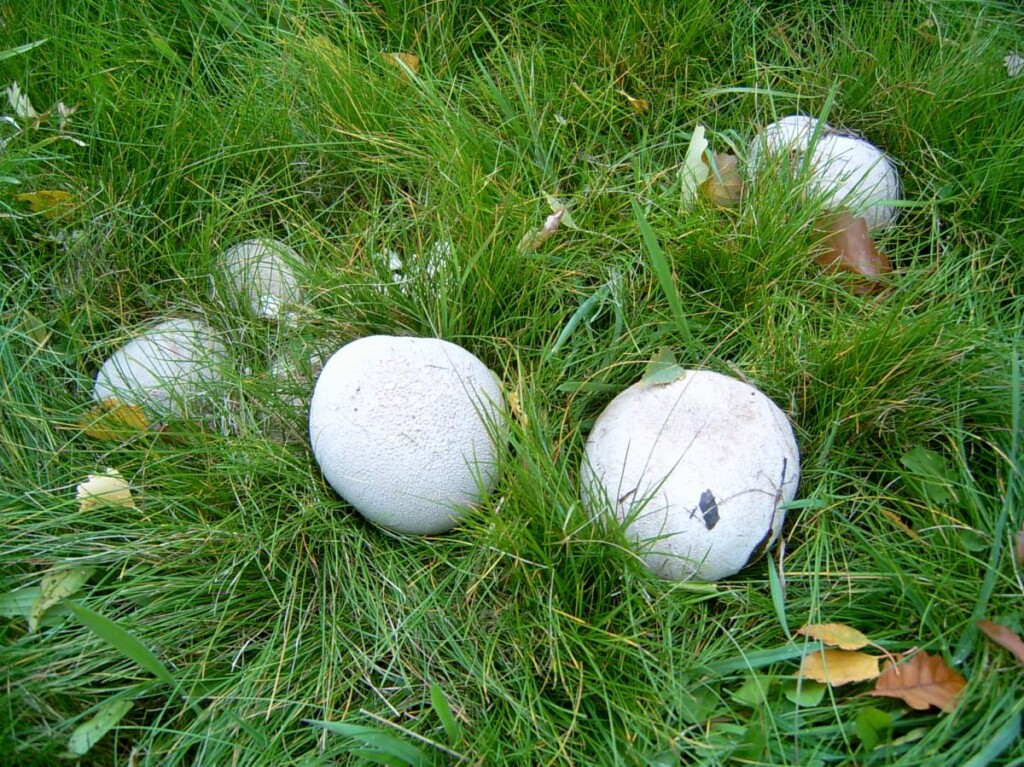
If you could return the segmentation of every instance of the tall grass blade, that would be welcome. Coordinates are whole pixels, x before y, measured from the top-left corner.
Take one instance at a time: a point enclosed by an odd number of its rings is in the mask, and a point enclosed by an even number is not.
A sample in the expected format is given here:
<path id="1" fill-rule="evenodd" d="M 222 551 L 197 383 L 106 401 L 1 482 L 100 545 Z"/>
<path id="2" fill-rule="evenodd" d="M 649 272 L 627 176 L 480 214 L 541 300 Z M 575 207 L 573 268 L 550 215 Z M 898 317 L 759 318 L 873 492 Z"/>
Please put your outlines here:
<path id="1" fill-rule="evenodd" d="M 80 622 L 97 636 L 123 655 L 154 675 L 157 679 L 177 688 L 176 680 L 168 669 L 151 650 L 118 624 L 99 613 L 70 600 L 65 600 L 64 604 Z"/>

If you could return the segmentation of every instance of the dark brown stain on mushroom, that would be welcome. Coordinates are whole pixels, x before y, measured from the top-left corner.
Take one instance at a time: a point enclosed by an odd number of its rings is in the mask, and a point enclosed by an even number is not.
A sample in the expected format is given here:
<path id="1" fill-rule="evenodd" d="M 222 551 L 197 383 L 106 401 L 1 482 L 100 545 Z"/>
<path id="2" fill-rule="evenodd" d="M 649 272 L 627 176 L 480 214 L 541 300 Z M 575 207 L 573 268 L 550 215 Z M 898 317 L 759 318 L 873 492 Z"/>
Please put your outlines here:
<path id="1" fill-rule="evenodd" d="M 719 512 L 716 499 L 709 488 L 702 493 L 699 503 L 699 508 L 702 515 L 706 528 L 710 531 L 715 527 L 719 520 Z"/>

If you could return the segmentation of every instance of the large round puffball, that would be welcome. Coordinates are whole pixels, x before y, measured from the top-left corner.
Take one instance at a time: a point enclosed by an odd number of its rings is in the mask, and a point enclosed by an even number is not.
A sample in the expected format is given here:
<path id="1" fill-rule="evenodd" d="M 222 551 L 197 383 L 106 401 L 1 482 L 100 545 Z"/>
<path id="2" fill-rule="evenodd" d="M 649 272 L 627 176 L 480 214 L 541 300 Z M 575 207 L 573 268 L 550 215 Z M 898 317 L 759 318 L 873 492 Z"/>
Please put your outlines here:
<path id="1" fill-rule="evenodd" d="M 377 335 L 351 341 L 332 355 L 317 380 L 310 405 L 309 428 L 313 452 L 327 482 L 369 521 L 401 533 L 436 534 L 450 530 L 471 506 L 480 504 L 497 481 L 499 450 L 496 440 L 504 408 L 498 379 L 479 359 L 461 347 L 444 340 Z"/>
<path id="2" fill-rule="evenodd" d="M 782 505 L 794 498 L 800 474 L 798 445 L 786 416 L 764 393 L 743 382 L 711 371 L 687 371 L 670 384 L 639 382 L 618 395 L 599 416 L 587 441 L 581 475 L 583 505 L 592 514 L 608 513 L 626 526 L 627 535 L 635 540 L 648 568 L 663 579 L 715 581 L 735 574 L 765 551 L 781 532 L 785 514 Z"/>
<path id="3" fill-rule="evenodd" d="M 823 206 L 833 210 L 842 208 L 866 219 L 869 230 L 878 231 L 892 225 L 898 209 L 890 203 L 900 198 L 900 183 L 896 167 L 883 151 L 866 140 L 804 115 L 793 115 L 766 126 L 753 140 L 748 150 L 748 165 L 752 173 L 761 172 L 764 161 L 763 153 L 776 158 L 788 152 L 788 169 L 792 172 L 799 170 L 806 158 L 809 166 L 811 188 L 821 196 Z"/>
<path id="4" fill-rule="evenodd" d="M 301 303 L 302 293 L 297 273 L 302 267 L 302 260 L 296 251 L 283 243 L 272 239 L 250 239 L 231 246 L 222 254 L 221 264 L 234 290 L 241 299 L 247 303 L 253 314 L 267 318 L 276 318 L 286 313 L 289 308 Z"/>
<path id="5" fill-rule="evenodd" d="M 100 401 L 115 399 L 122 403 L 141 407 L 147 414 L 158 419 L 167 417 L 184 418 L 194 414 L 195 406 L 208 396 L 222 377 L 227 358 L 225 348 L 212 328 L 197 319 L 176 318 L 165 321 L 146 330 L 113 353 L 104 363 L 97 374 L 93 391 L 94 397 Z"/>

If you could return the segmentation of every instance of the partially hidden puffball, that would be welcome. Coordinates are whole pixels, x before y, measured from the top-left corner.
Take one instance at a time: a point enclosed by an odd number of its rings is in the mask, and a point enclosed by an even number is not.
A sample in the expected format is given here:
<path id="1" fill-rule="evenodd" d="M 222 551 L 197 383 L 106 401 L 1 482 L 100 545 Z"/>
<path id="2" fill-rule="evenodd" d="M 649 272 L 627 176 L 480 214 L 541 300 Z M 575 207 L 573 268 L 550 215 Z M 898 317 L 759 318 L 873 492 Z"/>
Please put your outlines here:
<path id="1" fill-rule="evenodd" d="M 223 375 L 227 357 L 225 349 L 214 330 L 200 320 L 177 318 L 162 322 L 144 331 L 115 352 L 104 362 L 96 376 L 93 393 L 98 402 L 114 399 L 121 403 L 138 406 L 155 419 L 170 417 L 181 419 L 197 415 Z"/>
<path id="2" fill-rule="evenodd" d="M 795 497 L 800 471 L 798 446 L 786 415 L 761 391 L 739 380 L 710 371 L 687 371 L 670 384 L 637 383 L 616 396 L 598 418 L 587 441 L 581 473 L 582 504 L 592 514 L 608 513 L 626 526 L 627 535 L 635 541 L 648 568 L 663 579 L 713 581 L 732 576 L 761 555 L 780 534 L 786 512 L 781 506 Z"/>
<path id="3" fill-rule="evenodd" d="M 278 318 L 302 301 L 302 292 L 297 274 L 303 265 L 301 258 L 295 250 L 281 242 L 271 239 L 250 239 L 231 246 L 222 254 L 221 263 L 233 289 L 255 315 L 271 319 Z"/>
<path id="4" fill-rule="evenodd" d="M 865 218 L 869 231 L 878 231 L 892 225 L 898 210 L 892 203 L 900 198 L 900 183 L 896 167 L 883 151 L 866 140 L 805 115 L 793 115 L 770 124 L 759 132 L 748 149 L 748 167 L 754 175 L 764 171 L 767 164 L 763 155 L 779 158 L 788 153 L 786 166 L 790 172 L 798 172 L 806 159 L 808 163 L 811 188 L 821 196 L 823 207 L 833 210 L 848 210 L 852 215 Z"/>
<path id="5" fill-rule="evenodd" d="M 401 533 L 436 534 L 450 530 L 471 507 L 482 503 L 497 481 L 500 448 L 494 436 L 500 431 L 504 405 L 498 379 L 479 359 L 461 347 L 443 340 L 378 335 L 360 338 L 343 346 L 327 361 L 315 385 L 310 407 L 309 432 L 313 452 L 325 478 L 338 494 L 371 522 Z"/>

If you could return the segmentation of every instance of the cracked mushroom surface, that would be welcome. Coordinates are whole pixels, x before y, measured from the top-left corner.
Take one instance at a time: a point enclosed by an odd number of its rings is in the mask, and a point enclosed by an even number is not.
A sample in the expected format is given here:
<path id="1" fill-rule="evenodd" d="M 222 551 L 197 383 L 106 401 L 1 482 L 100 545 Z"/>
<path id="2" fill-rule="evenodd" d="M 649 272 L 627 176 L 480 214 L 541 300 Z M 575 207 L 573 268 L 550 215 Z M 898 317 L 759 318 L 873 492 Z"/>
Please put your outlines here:
<path id="1" fill-rule="evenodd" d="M 370 521 L 397 532 L 429 535 L 449 531 L 471 507 L 481 504 L 497 482 L 500 447 L 496 440 L 504 408 L 499 380 L 480 360 L 460 346 L 438 339 L 369 335 L 344 345 L 327 361 L 315 385 L 310 408 L 309 433 L 314 454 L 326 480 L 339 495 Z"/>
<path id="2" fill-rule="evenodd" d="M 715 372 L 690 370 L 668 385 L 639 382 L 618 395 L 599 416 L 587 441 L 581 473 L 582 502 L 591 514 L 609 514 L 626 526 L 627 535 L 635 541 L 648 569 L 664 579 L 714 581 L 734 575 L 760 556 L 780 534 L 786 513 L 782 505 L 795 497 L 800 471 L 798 446 L 786 415 L 761 391 L 741 381 Z"/>

